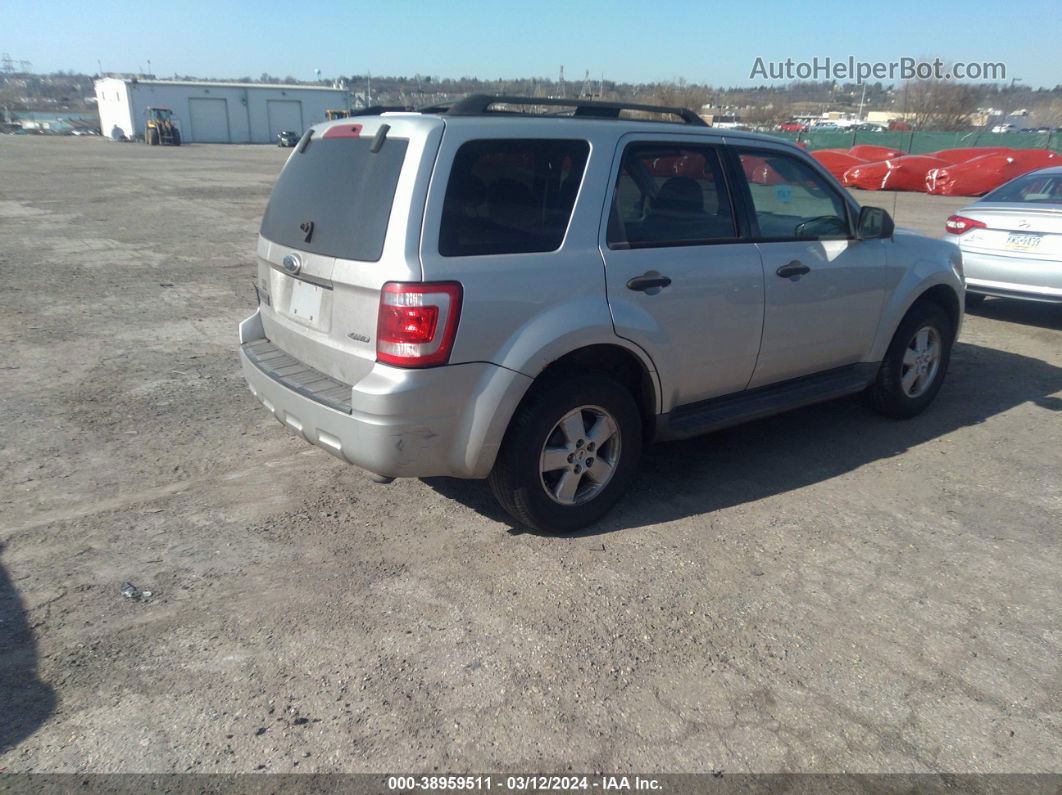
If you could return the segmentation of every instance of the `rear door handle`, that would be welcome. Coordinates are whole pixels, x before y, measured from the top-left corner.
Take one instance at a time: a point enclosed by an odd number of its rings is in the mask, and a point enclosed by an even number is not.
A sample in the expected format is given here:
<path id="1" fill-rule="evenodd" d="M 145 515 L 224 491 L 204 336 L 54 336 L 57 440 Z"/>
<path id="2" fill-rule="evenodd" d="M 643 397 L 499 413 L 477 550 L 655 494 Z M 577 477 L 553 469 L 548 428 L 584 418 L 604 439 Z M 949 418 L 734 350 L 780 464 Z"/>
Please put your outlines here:
<path id="1" fill-rule="evenodd" d="M 794 260 L 776 269 L 776 273 L 779 277 L 786 278 L 803 275 L 809 273 L 811 269 L 798 260 Z"/>
<path id="2" fill-rule="evenodd" d="M 670 278 L 662 275 L 655 271 L 649 271 L 643 275 L 631 278 L 626 285 L 628 289 L 635 291 L 646 291 L 655 288 L 663 288 L 668 286 L 673 282 Z"/>

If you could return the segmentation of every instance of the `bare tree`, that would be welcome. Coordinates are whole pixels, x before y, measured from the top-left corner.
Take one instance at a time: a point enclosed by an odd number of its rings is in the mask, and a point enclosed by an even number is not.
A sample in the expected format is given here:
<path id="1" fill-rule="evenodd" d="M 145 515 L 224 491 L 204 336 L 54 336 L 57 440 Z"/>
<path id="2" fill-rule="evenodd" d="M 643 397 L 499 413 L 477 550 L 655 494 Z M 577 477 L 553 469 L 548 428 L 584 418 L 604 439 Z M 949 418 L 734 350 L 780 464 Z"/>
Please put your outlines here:
<path id="1" fill-rule="evenodd" d="M 664 83 L 654 86 L 650 100 L 652 104 L 656 104 L 674 107 L 684 107 L 699 112 L 703 105 L 707 103 L 710 97 L 710 91 L 705 86 L 687 84 L 683 79 L 673 83 Z"/>
<path id="2" fill-rule="evenodd" d="M 741 121 L 751 126 L 768 126 L 772 127 L 786 121 L 793 116 L 789 103 L 779 102 L 768 102 L 754 105 L 747 111 L 741 114 Z"/>
<path id="3" fill-rule="evenodd" d="M 912 80 L 904 84 L 899 103 L 907 116 L 907 120 L 915 130 L 957 130 L 969 126 L 971 114 L 977 109 L 978 93 L 976 87 L 941 79 Z"/>
<path id="4" fill-rule="evenodd" d="M 1036 108 L 1032 113 L 1032 117 L 1036 125 L 1040 127 L 1056 128 L 1062 126 L 1062 99 L 1055 99 L 1043 103 Z"/>

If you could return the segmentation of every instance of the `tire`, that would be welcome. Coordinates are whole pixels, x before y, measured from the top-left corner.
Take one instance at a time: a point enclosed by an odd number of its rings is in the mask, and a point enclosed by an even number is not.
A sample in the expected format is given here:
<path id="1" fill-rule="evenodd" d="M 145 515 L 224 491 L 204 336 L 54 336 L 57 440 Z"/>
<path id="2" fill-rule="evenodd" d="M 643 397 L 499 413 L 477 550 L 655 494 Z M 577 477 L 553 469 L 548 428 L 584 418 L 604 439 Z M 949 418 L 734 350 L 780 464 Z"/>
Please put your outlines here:
<path id="1" fill-rule="evenodd" d="M 987 296 L 983 294 L 977 293 L 966 292 L 965 297 L 965 306 L 971 308 L 979 306 L 983 304 Z"/>
<path id="2" fill-rule="evenodd" d="M 173 128 L 172 133 L 172 145 L 177 146 L 181 146 L 181 139 L 180 132 L 177 128 Z"/>
<path id="3" fill-rule="evenodd" d="M 922 412 L 932 402 L 942 385 L 949 364 L 954 335 L 951 321 L 946 311 L 934 302 L 923 300 L 915 303 L 901 322 L 888 349 L 875 380 L 865 392 L 870 405 L 880 413 L 893 418 L 910 418 Z"/>
<path id="4" fill-rule="evenodd" d="M 605 515 L 624 494 L 637 470 L 643 445 L 643 428 L 638 406 L 629 391 L 614 379 L 599 375 L 574 376 L 542 385 L 526 399 L 514 415 L 488 480 L 497 501 L 517 521 L 541 532 L 568 533 L 592 524 Z"/>
<path id="5" fill-rule="evenodd" d="M 157 129 L 150 129 L 146 132 L 145 139 L 148 145 L 154 146 L 159 144 L 159 133 Z"/>

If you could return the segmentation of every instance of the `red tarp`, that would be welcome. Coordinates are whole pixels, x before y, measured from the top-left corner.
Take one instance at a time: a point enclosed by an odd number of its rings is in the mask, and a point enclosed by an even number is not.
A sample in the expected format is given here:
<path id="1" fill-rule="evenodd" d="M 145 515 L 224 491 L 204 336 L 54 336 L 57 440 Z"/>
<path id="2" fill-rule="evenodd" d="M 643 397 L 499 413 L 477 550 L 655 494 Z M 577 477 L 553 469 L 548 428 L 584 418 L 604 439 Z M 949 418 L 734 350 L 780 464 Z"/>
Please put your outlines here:
<path id="1" fill-rule="evenodd" d="M 891 190 L 926 191 L 926 174 L 930 169 L 947 167 L 950 163 L 938 158 L 919 155 L 906 155 L 875 163 L 870 163 L 849 169 L 844 173 L 844 185 L 869 190 Z"/>
<path id="2" fill-rule="evenodd" d="M 839 180 L 843 179 L 844 172 L 853 167 L 867 162 L 866 160 L 850 155 L 844 150 L 831 150 L 825 149 L 811 152 L 812 157 L 818 160 L 833 176 Z"/>
<path id="3" fill-rule="evenodd" d="M 868 190 L 880 190 L 883 181 L 888 171 L 887 161 L 877 161 L 858 165 L 845 170 L 841 181 L 845 186 Z"/>
<path id="4" fill-rule="evenodd" d="M 741 161 L 746 178 L 752 183 L 764 185 L 776 185 L 785 183 L 785 179 L 781 177 L 774 168 L 769 165 L 766 158 L 759 156 L 747 154 L 741 154 Z"/>
<path id="5" fill-rule="evenodd" d="M 857 145 L 848 150 L 848 154 L 870 162 L 884 161 L 893 158 L 901 157 L 905 154 L 903 151 L 891 148 L 873 145 Z"/>
<path id="6" fill-rule="evenodd" d="M 942 150 L 935 152 L 928 153 L 927 156 L 939 158 L 953 164 L 965 162 L 974 158 L 986 155 L 1012 151 L 1009 147 L 983 147 L 975 148 L 959 148 Z"/>
<path id="7" fill-rule="evenodd" d="M 1062 156 L 1047 150 L 1014 150 L 1007 153 L 988 154 L 962 163 L 929 170 L 925 179 L 927 193 L 938 195 L 978 196 L 988 192 L 1016 177 L 1029 172 L 1054 165 L 1062 165 Z"/>

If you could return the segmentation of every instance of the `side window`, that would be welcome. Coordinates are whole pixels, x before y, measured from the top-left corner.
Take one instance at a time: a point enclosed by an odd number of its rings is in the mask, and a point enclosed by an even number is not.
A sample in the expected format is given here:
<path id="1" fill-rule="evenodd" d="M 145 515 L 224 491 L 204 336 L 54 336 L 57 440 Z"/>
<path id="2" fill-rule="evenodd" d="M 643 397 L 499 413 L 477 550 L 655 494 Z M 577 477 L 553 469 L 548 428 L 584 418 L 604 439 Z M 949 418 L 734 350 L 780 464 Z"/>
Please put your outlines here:
<path id="1" fill-rule="evenodd" d="M 466 142 L 456 153 L 448 182 L 440 231 L 439 248 L 441 256 L 470 256 L 554 251 L 560 247 L 570 219 L 589 153 L 589 143 L 583 140 L 525 139 L 491 139 Z"/>
<path id="2" fill-rule="evenodd" d="M 655 144 L 637 143 L 626 146 L 613 197 L 606 239 L 608 246 L 614 249 L 703 244 L 723 240 L 734 239 L 737 235 L 732 207 L 718 156 L 713 148 L 670 143 Z"/>
<path id="3" fill-rule="evenodd" d="M 819 239 L 847 239 L 850 235 L 845 203 L 833 188 L 815 171 L 797 158 L 764 150 L 753 152 L 743 151 L 738 154 L 747 179 L 761 238 L 768 240 Z"/>

